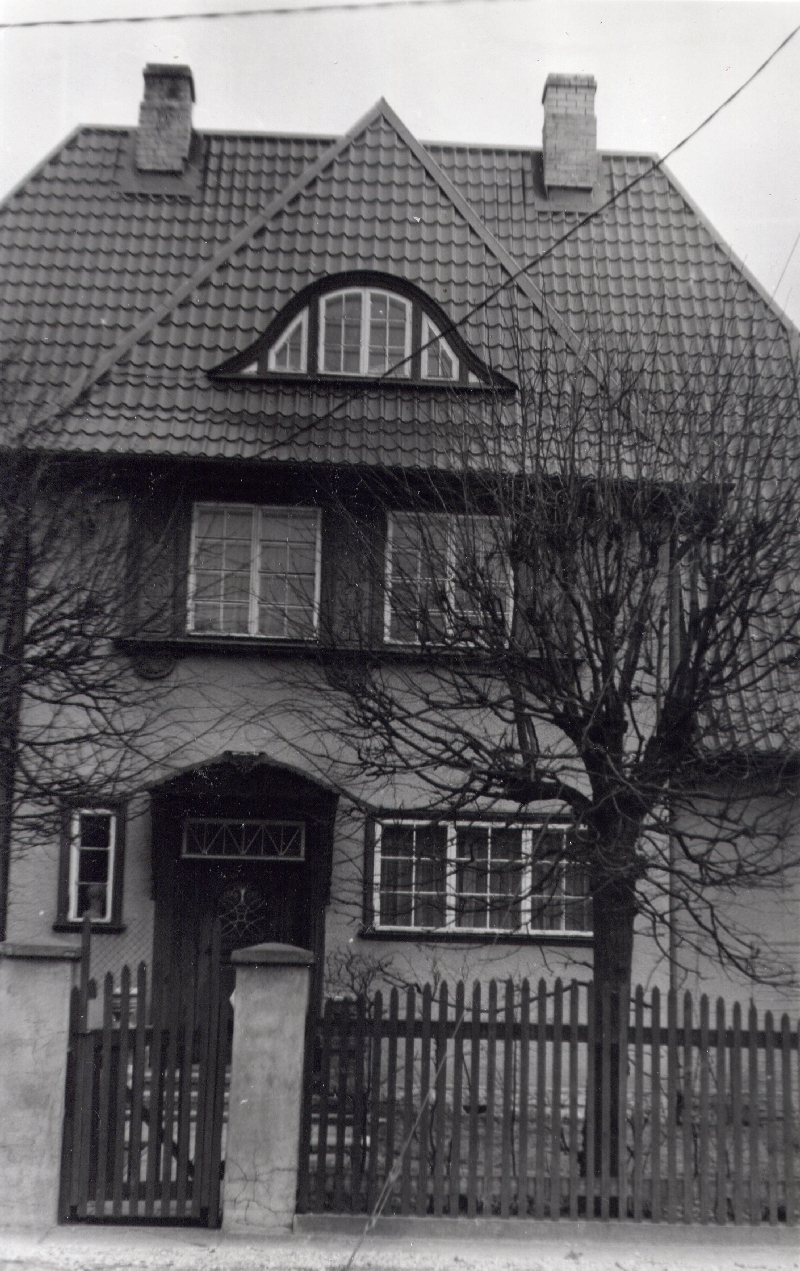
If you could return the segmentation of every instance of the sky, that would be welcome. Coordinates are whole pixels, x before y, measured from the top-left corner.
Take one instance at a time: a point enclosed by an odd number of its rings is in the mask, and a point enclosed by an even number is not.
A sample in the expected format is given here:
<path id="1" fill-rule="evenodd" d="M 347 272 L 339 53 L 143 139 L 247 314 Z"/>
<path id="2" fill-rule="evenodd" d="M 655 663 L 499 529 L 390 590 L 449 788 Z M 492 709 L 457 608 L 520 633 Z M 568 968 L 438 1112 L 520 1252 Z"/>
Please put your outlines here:
<path id="1" fill-rule="evenodd" d="M 147 62 L 189 63 L 194 75 L 196 128 L 341 134 L 383 95 L 419 139 L 541 145 L 543 85 L 548 72 L 590 72 L 597 80 L 598 145 L 605 149 L 665 154 L 729 96 L 800 22 L 800 3 L 633 0 L 478 0 L 385 10 L 335 11 L 335 0 L 329 13 L 0 31 L 0 196 L 4 194 L 79 124 L 135 125 L 142 92 L 142 69 Z M 800 32 L 748 88 L 668 162 L 671 170 L 731 247 L 799 327 L 800 315 Z M 69 0 L 0 0 L 0 23 L 257 8 L 271 0 Z M 276 0 L 292 6 L 303 0 Z"/>

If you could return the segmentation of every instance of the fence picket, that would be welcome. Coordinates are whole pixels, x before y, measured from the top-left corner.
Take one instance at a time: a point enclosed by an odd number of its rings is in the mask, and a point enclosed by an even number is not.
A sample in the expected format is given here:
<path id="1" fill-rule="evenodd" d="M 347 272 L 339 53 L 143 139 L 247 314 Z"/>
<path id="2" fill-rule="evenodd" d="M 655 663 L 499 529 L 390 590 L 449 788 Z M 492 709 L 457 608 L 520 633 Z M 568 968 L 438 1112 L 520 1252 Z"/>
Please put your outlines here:
<path id="1" fill-rule="evenodd" d="M 530 986 L 527 978 L 522 981 L 520 1001 L 519 1122 L 518 1170 L 517 1212 L 520 1217 L 527 1217 L 528 1209 L 528 1136 L 530 1053 Z"/>
<path id="2" fill-rule="evenodd" d="M 433 1120 L 434 1133 L 433 1186 L 433 1212 L 435 1216 L 442 1216 L 444 1209 L 444 1175 L 446 1142 L 447 1054 L 448 988 L 446 983 L 442 983 L 440 990 L 438 1018 L 436 1032 L 435 1065 L 435 1102 Z"/>
<path id="3" fill-rule="evenodd" d="M 684 1044 L 683 1051 L 684 1061 L 683 1084 L 683 1183 L 683 1215 L 684 1223 L 691 1223 L 694 1219 L 694 1182 L 693 1097 L 693 1006 L 690 992 L 684 994 Z"/>
<path id="4" fill-rule="evenodd" d="M 361 1193 L 364 1169 L 365 1123 L 364 1082 L 365 1060 L 366 1014 L 366 1001 L 363 995 L 359 995 L 356 1006 L 356 1023 L 354 1043 L 351 1148 L 351 1189 L 350 1206 L 353 1213 L 360 1212 L 362 1207 Z"/>
<path id="5" fill-rule="evenodd" d="M 755 1006 L 751 1005 L 748 1015 L 748 1116 L 749 1124 L 748 1147 L 749 1199 L 749 1216 L 751 1224 L 760 1224 L 761 1218 L 758 1129 L 759 1116 L 758 1083 L 757 1014 Z"/>
<path id="6" fill-rule="evenodd" d="M 570 985 L 569 996 L 569 1184 L 569 1208 L 570 1218 L 574 1220 L 578 1218 L 578 1143 L 578 1028 L 579 1012 L 578 983 L 573 980 Z"/>
<path id="7" fill-rule="evenodd" d="M 120 979 L 120 996 L 119 1000 L 120 1018 L 118 1034 L 116 1073 L 116 1090 L 114 1096 L 114 1123 L 115 1129 L 113 1149 L 112 1184 L 112 1216 L 117 1217 L 121 1216 L 125 1161 L 125 1134 L 128 1056 L 130 1013 L 130 969 L 126 964 L 122 969 Z"/>
<path id="8" fill-rule="evenodd" d="M 618 1193 L 617 1198 L 617 1218 L 622 1219 L 627 1218 L 627 1086 L 629 1019 L 629 992 L 620 991 L 618 1005 L 619 1023 L 617 1047 L 617 1138 L 618 1145 L 617 1160 Z"/>
<path id="9" fill-rule="evenodd" d="M 643 1088 L 644 1082 L 643 1063 L 644 1047 L 643 1032 L 644 996 L 642 986 L 638 985 L 635 992 L 634 1052 L 634 1097 L 633 1120 L 634 1161 L 633 1184 L 633 1217 L 636 1222 L 642 1221 L 643 1159 Z"/>
<path id="10" fill-rule="evenodd" d="M 587 1062 L 585 1171 L 586 1198 L 585 1211 L 587 1219 L 593 1219 L 595 1215 L 595 1181 L 597 1170 L 595 1125 L 596 1121 L 597 1043 L 596 1033 L 595 986 L 590 983 L 587 988 Z"/>
<path id="11" fill-rule="evenodd" d="M 326 1207 L 327 1177 L 327 1149 L 329 1116 L 334 1002 L 328 999 L 324 1008 L 321 1052 L 320 1057 L 320 1097 L 317 1142 L 315 1192 L 315 1210 L 322 1213 Z"/>
<path id="12" fill-rule="evenodd" d="M 611 1099 L 611 1032 L 610 1019 L 611 1001 L 610 988 L 607 982 L 602 985 L 601 998 L 601 1102 L 600 1137 L 601 1155 L 600 1188 L 600 1215 L 602 1221 L 608 1221 L 610 1206 Z"/>
<path id="13" fill-rule="evenodd" d="M 658 988 L 654 988 L 652 994 L 651 1019 L 651 1201 L 651 1217 L 653 1222 L 660 1222 L 662 1217 L 661 1198 L 661 1091 L 660 994 Z"/>
<path id="14" fill-rule="evenodd" d="M 411 1139 L 414 1120 L 414 1067 L 416 1002 L 414 988 L 408 988 L 406 995 L 405 1039 L 404 1050 L 404 1084 L 402 1136 L 403 1154 L 401 1174 L 401 1214 L 411 1213 L 411 1166 L 412 1146 Z"/>
<path id="15" fill-rule="evenodd" d="M 674 1224 L 677 1214 L 677 1129 L 678 1125 L 677 1104 L 679 1071 L 678 1066 L 677 1031 L 677 992 L 673 989 L 668 992 L 667 1013 L 667 1097 L 666 1116 L 667 1152 L 667 1221 Z"/>
<path id="16" fill-rule="evenodd" d="M 366 1191 L 366 1212 L 371 1213 L 374 1207 L 378 1191 L 377 1185 L 380 1129 L 382 1057 L 383 1019 L 383 1002 L 382 995 L 379 990 L 375 995 L 372 1006 L 372 1025 L 370 1046 L 369 1121 L 368 1161 Z"/>
<path id="17" fill-rule="evenodd" d="M 733 1026 L 730 1065 L 732 1153 L 732 1202 L 734 1223 L 743 1222 L 742 1165 L 742 1083 L 741 1050 L 742 1046 L 741 1025 L 741 1006 L 737 1001 L 733 1008 Z"/>
<path id="18" fill-rule="evenodd" d="M 421 1019 L 422 1023 L 420 1061 L 420 1105 L 418 1135 L 418 1169 L 416 1199 L 416 1214 L 425 1216 L 428 1206 L 428 1156 L 430 1113 L 429 1099 L 430 1083 L 431 1027 L 431 986 L 427 984 L 423 987 Z"/>
<path id="19" fill-rule="evenodd" d="M 146 1055 L 146 1032 L 147 971 L 144 963 L 140 961 L 137 972 L 137 990 L 136 1013 L 132 1075 L 131 1112 L 128 1177 L 129 1181 L 129 1212 L 132 1217 L 137 1217 L 141 1186 L 142 1146 L 144 1075 Z"/>
<path id="20" fill-rule="evenodd" d="M 535 1217 L 541 1220 L 544 1216 L 545 1182 L 546 1087 L 546 1016 L 547 1006 L 546 985 L 544 979 L 540 977 L 537 993 L 537 1060 L 536 1155 Z"/>
<path id="21" fill-rule="evenodd" d="M 514 1103 L 513 1075 L 514 1069 L 514 997 L 513 982 L 508 978 L 505 987 L 505 996 L 503 1052 L 503 1080 L 502 1103 L 501 1144 L 500 1216 L 505 1218 L 509 1217 L 512 1182 L 512 1123 Z"/>
<path id="22" fill-rule="evenodd" d="M 163 1113 L 163 1137 L 161 1171 L 161 1205 L 160 1210 L 162 1218 L 169 1218 L 172 1208 L 172 1176 L 173 1152 L 177 1157 L 177 1145 L 173 1139 L 177 1074 L 177 1053 L 178 1031 L 177 1022 L 173 1018 L 169 1033 L 169 1039 L 166 1051 L 166 1064 Z"/>
<path id="23" fill-rule="evenodd" d="M 176 1190 L 176 1217 L 182 1219 L 186 1216 L 189 1193 L 189 1172 L 192 1099 L 193 1083 L 193 1063 L 195 1028 L 195 1005 L 194 994 L 188 994 L 186 1005 L 180 1051 L 180 1081 L 178 1091 L 177 1183 Z"/>
<path id="24" fill-rule="evenodd" d="M 550 1180 L 551 1192 L 550 1203 L 551 1219 L 556 1222 L 560 1216 L 561 1194 L 561 1100 L 563 1025 L 563 988 L 561 979 L 557 977 L 554 990 L 553 1023 L 552 1080 L 551 1137 L 550 1166 Z"/>
<path id="25" fill-rule="evenodd" d="M 784 1013 L 781 1020 L 781 1061 L 782 1095 L 784 1186 L 784 1198 L 785 1220 L 788 1226 L 795 1226 L 794 1144 L 794 1119 L 792 1105 L 791 1074 L 791 1044 L 790 1027 L 788 1014 Z M 798 1043 L 800 1047 L 800 1037 Z"/>
<path id="26" fill-rule="evenodd" d="M 397 1109 L 398 1035 L 399 996 L 397 988 L 393 987 L 390 994 L 387 1039 L 387 1101 L 385 1159 L 385 1178 L 388 1179 L 394 1167 L 395 1153 L 395 1138 Z"/>
<path id="27" fill-rule="evenodd" d="M 461 1135 L 463 1091 L 464 1038 L 466 1028 L 465 1009 L 465 988 L 463 980 L 456 985 L 453 1060 L 453 1089 L 452 1126 L 450 1164 L 450 1183 L 448 1212 L 451 1217 L 457 1217 L 460 1211 Z"/>
<path id="28" fill-rule="evenodd" d="M 473 987 L 470 1039 L 470 1087 L 467 1189 L 467 1212 L 469 1217 L 475 1217 L 477 1212 L 477 1192 L 479 1140 L 480 1058 L 481 986 L 477 980 Z"/>
<path id="29" fill-rule="evenodd" d="M 103 1217 L 105 1213 L 105 1205 L 107 1181 L 107 1162 L 110 1121 L 111 1069 L 112 1059 L 112 1025 L 114 982 L 112 973 L 108 972 L 104 978 L 102 1039 L 100 1050 L 100 1065 L 96 1121 L 97 1125 L 97 1148 L 95 1164 L 95 1174 L 94 1217 Z"/>
<path id="30" fill-rule="evenodd" d="M 489 983 L 487 1015 L 486 1068 L 486 1102 L 484 1144 L 484 1182 L 483 1203 L 485 1216 L 491 1216 L 493 1212 L 494 1158 L 494 1143 L 496 1068 L 497 993 L 497 982 L 493 978 Z"/>
<path id="31" fill-rule="evenodd" d="M 716 1220 L 719 1225 L 724 1225 L 727 1221 L 727 1165 L 726 1100 L 727 1093 L 726 1076 L 725 1011 L 721 996 L 717 1001 L 716 1022 L 717 1037 L 716 1058 L 716 1106 L 715 1110 L 716 1132 Z"/>
<path id="32" fill-rule="evenodd" d="M 346 1149 L 346 1135 L 351 1031 L 350 1026 L 350 1012 L 346 1008 L 340 1012 L 339 1045 L 337 1069 L 335 1133 L 335 1154 L 333 1202 L 335 1212 L 342 1212 L 345 1178 L 344 1164 Z"/>
<path id="33" fill-rule="evenodd" d="M 707 994 L 702 994 L 700 1004 L 700 1099 L 699 1122 L 699 1163 L 700 1223 L 705 1224 L 709 1219 L 709 1097 L 710 1071 L 709 1036 L 709 1004 Z"/>
<path id="34" fill-rule="evenodd" d="M 773 1015 L 768 1011 L 765 1015 L 765 1032 L 766 1036 L 765 1059 L 766 1110 L 767 1122 L 767 1178 L 769 1223 L 774 1226 L 778 1221 L 776 1118 L 775 1058 Z"/>

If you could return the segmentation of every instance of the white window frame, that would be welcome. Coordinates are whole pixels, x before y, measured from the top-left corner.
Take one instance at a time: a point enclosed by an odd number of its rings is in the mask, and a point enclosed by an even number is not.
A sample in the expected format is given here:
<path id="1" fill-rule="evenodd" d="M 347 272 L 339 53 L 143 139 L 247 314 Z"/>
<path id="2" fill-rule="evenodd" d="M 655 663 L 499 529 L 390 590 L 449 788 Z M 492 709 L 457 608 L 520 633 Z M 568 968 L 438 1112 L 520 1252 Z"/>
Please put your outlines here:
<path id="1" fill-rule="evenodd" d="M 419 636 L 408 639 L 392 635 L 392 601 L 395 528 L 402 519 L 417 522 L 430 522 L 437 519 L 447 522 L 446 533 L 446 575 L 444 581 L 448 605 L 451 614 L 456 612 L 455 596 L 456 578 L 456 551 L 457 543 L 454 531 L 460 520 L 471 520 L 477 523 L 499 522 L 499 518 L 482 515 L 471 517 L 456 513 L 418 513 L 392 512 L 387 515 L 387 527 L 384 599 L 384 642 L 402 646 L 419 643 Z M 505 618 L 510 631 L 513 606 L 513 590 L 510 567 L 507 563 Z M 453 633 L 449 626 L 442 635 L 444 640 Z"/>
<path id="2" fill-rule="evenodd" d="M 533 936 L 543 939 L 569 937 L 591 938 L 593 929 L 555 928 L 533 926 L 533 852 L 535 837 L 543 831 L 563 833 L 565 851 L 559 863 L 559 892 L 552 892 L 551 899 L 558 894 L 561 900 L 563 922 L 566 910 L 566 899 L 563 886 L 569 862 L 567 854 L 567 837 L 572 827 L 563 821 L 522 824 L 492 821 L 446 822 L 447 836 L 445 870 L 445 923 L 438 927 L 425 927 L 412 924 L 381 923 L 381 871 L 383 830 L 387 827 L 423 827 L 441 823 L 422 818 L 385 818 L 375 823 L 372 901 L 373 922 L 376 930 L 387 932 L 453 934 L 465 939 L 496 935 L 509 938 Z M 457 855 L 457 830 L 462 829 L 498 828 L 522 831 L 520 903 L 522 918 L 519 927 L 475 926 L 458 926 Z"/>
<path id="3" fill-rule="evenodd" d="M 306 307 L 284 330 L 281 335 L 269 351 L 268 358 L 268 369 L 279 374 L 305 374 L 307 370 L 308 336 L 308 310 Z M 301 364 L 299 368 L 285 367 L 277 367 L 276 358 L 280 349 L 291 337 L 299 325 L 301 332 Z"/>
<path id="4" fill-rule="evenodd" d="M 81 851 L 90 849 L 83 849 L 80 842 L 81 816 L 108 816 L 110 821 L 108 856 L 108 876 L 106 882 L 106 904 L 103 916 L 90 915 L 91 924 L 109 924 L 113 917 L 113 902 L 117 868 L 118 828 L 119 812 L 111 807 L 86 807 L 74 808 L 70 813 L 69 828 L 69 863 L 67 893 L 67 907 L 66 920 L 72 922 L 81 922 L 84 917 L 78 911 L 78 894 Z"/>
<path id="5" fill-rule="evenodd" d="M 422 317 L 421 364 L 420 370 L 421 378 L 434 383 L 447 384 L 458 383 L 460 375 L 460 367 L 459 360 L 449 343 L 441 334 L 438 328 L 424 311 Z M 434 352 L 435 347 L 433 341 L 437 342 L 441 350 L 445 352 L 452 361 L 454 372 L 452 376 L 447 377 L 432 374 L 427 370 L 429 355 Z"/>
<path id="6" fill-rule="evenodd" d="M 318 297 L 319 313 L 318 367 L 321 374 L 325 375 L 380 379 L 386 377 L 410 378 L 410 366 L 413 305 L 410 300 L 398 293 L 377 287 L 348 287 L 336 291 L 322 294 Z M 362 299 L 359 362 L 359 371 L 331 370 L 325 366 L 325 333 L 327 304 L 333 300 L 358 293 Z M 403 305 L 406 316 L 403 360 L 398 364 L 394 364 L 381 373 L 369 369 L 370 296 L 380 296 Z"/>
<path id="7" fill-rule="evenodd" d="M 321 515 L 319 509 L 305 506 L 267 505 L 204 501 L 193 503 L 190 545 L 190 561 L 187 604 L 187 629 L 190 634 L 233 640 L 247 638 L 255 638 L 269 643 L 283 640 L 307 642 L 316 639 L 318 633 L 321 586 Z M 262 633 L 258 630 L 260 598 L 258 588 L 260 569 L 261 518 L 263 513 L 274 513 L 284 518 L 293 513 L 311 514 L 315 520 L 315 572 L 312 623 L 312 635 L 306 637 L 297 635 L 276 636 Z M 195 626 L 195 608 L 197 597 L 195 566 L 198 543 L 198 509 L 219 511 L 232 510 L 238 511 L 247 510 L 252 512 L 250 572 L 250 590 L 248 608 L 248 630 L 239 632 L 211 631 L 196 631 Z"/>

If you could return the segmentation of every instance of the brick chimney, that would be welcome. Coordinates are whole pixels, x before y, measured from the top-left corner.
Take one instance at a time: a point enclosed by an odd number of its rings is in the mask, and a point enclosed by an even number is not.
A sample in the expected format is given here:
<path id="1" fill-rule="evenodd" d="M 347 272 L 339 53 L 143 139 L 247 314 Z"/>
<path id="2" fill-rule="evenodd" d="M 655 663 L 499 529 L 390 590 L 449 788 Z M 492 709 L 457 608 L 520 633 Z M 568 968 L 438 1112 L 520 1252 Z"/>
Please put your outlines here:
<path id="1" fill-rule="evenodd" d="M 192 104 L 195 98 L 191 69 L 187 65 L 147 64 L 144 70 L 144 97 L 140 108 L 135 157 L 136 168 L 141 172 L 166 173 L 183 173 L 189 155 L 192 133 Z"/>
<path id="2" fill-rule="evenodd" d="M 591 190 L 597 178 L 596 121 L 594 110 L 596 82 L 593 76 L 576 74 L 549 74 L 544 88 L 543 167 L 544 183 L 547 190 L 557 189 Z"/>

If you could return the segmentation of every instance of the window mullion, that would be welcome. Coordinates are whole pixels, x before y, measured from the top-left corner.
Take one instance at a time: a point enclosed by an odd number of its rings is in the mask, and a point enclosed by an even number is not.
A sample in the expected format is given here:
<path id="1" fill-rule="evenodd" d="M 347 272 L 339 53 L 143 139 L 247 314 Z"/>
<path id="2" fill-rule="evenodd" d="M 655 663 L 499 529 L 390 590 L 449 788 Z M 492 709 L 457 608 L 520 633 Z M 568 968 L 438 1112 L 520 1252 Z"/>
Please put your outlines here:
<path id="1" fill-rule="evenodd" d="M 254 506 L 252 510 L 251 552 L 250 575 L 250 591 L 248 615 L 248 629 L 250 635 L 258 635 L 258 616 L 259 594 L 261 525 L 262 508 Z"/>
<path id="2" fill-rule="evenodd" d="M 522 850 L 523 856 L 522 893 L 526 928 L 529 933 L 532 929 L 532 911 L 533 907 L 532 888 L 532 860 L 533 832 L 531 826 L 522 829 Z"/>
<path id="3" fill-rule="evenodd" d="M 371 325 L 371 302 L 369 290 L 363 288 L 362 293 L 360 356 L 360 373 L 363 377 L 369 374 L 369 345 Z"/>
<path id="4" fill-rule="evenodd" d="M 448 823 L 447 829 L 445 892 L 445 924 L 448 929 L 455 929 L 456 925 L 457 891 L 456 886 L 456 868 L 457 828 L 454 823 Z"/>
<path id="5" fill-rule="evenodd" d="M 381 867 L 382 845 L 382 825 L 378 822 L 375 826 L 375 833 L 373 863 L 373 921 L 376 926 L 380 927 L 382 914 L 381 905 Z"/>

